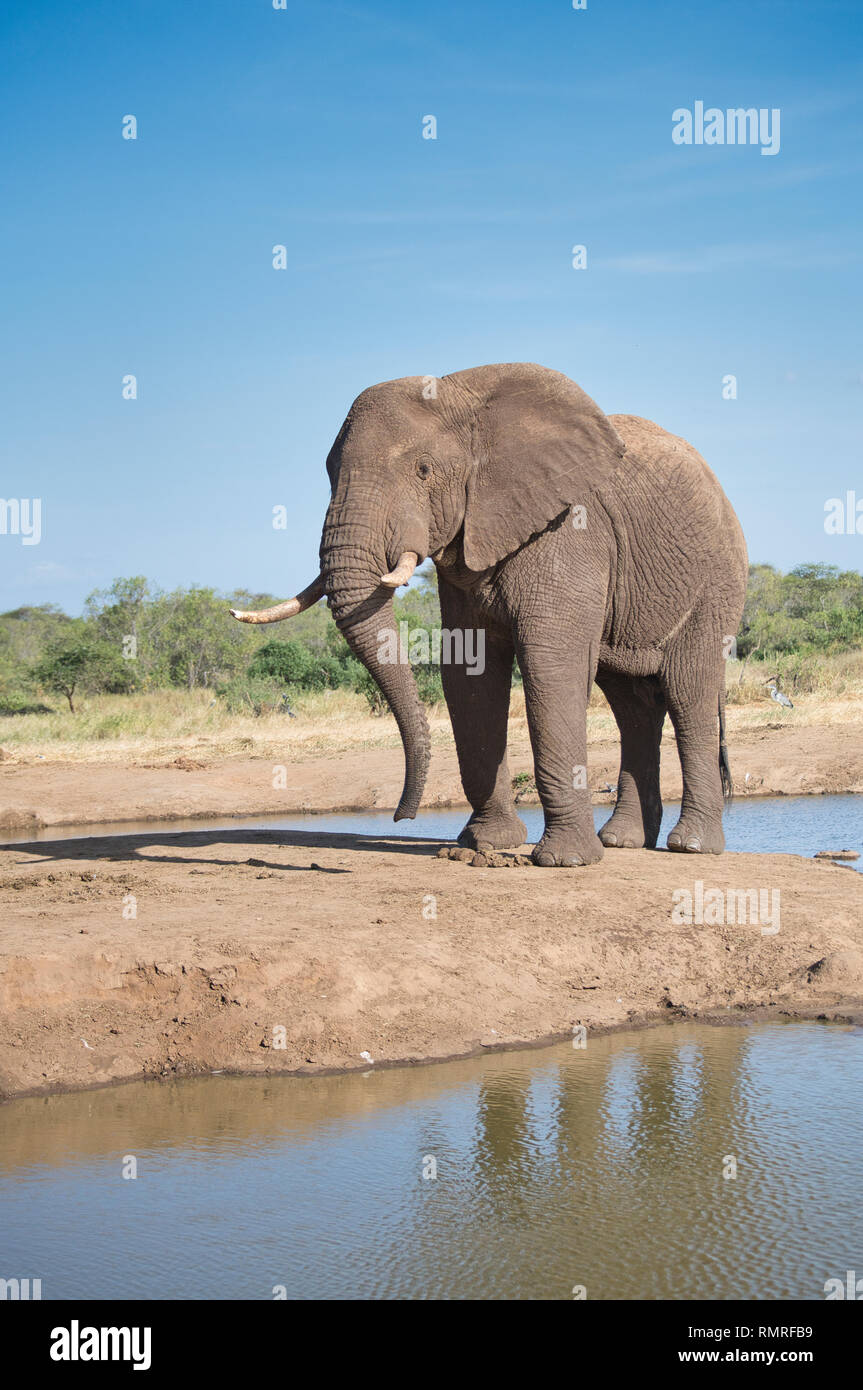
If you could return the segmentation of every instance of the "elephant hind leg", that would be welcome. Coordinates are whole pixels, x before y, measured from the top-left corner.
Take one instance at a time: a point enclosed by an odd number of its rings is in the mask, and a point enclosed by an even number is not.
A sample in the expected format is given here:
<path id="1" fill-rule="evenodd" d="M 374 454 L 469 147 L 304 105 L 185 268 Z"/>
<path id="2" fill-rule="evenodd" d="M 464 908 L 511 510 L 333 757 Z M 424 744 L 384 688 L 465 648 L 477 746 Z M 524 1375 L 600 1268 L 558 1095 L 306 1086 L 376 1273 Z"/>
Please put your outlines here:
<path id="1" fill-rule="evenodd" d="M 598 834 L 605 847 L 638 848 L 655 848 L 659 834 L 662 815 L 660 788 L 660 745 L 666 705 L 658 680 L 653 677 L 629 677 L 614 673 L 599 671 L 596 681 L 609 703 L 620 731 L 621 755 L 615 811 Z"/>
<path id="2" fill-rule="evenodd" d="M 674 726 L 683 779 L 683 793 L 680 818 L 669 834 L 667 842 L 669 850 L 693 853 L 721 853 L 725 846 L 722 818 L 724 806 L 724 788 L 721 774 L 719 717 L 720 692 L 724 690 L 725 658 L 723 633 L 728 627 L 707 616 L 681 633 L 661 675 L 669 713 Z"/>

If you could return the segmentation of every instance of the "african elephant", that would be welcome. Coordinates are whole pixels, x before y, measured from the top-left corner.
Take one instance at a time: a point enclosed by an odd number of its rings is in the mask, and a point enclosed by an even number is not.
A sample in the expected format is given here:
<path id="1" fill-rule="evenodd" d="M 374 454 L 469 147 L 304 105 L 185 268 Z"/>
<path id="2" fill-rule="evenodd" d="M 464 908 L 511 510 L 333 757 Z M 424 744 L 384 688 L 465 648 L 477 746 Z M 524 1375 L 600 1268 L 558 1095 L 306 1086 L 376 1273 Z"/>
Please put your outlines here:
<path id="1" fill-rule="evenodd" d="M 520 846 L 527 832 L 514 810 L 506 755 L 507 723 L 514 655 L 522 673 L 537 785 L 546 825 L 532 858 L 540 866 L 577 866 L 597 862 L 606 847 L 655 847 L 660 826 L 659 753 L 665 712 L 673 722 L 683 774 L 682 812 L 666 843 L 671 850 L 720 853 L 724 847 L 722 808 L 730 783 L 724 733 L 724 662 L 741 616 L 747 571 L 745 542 L 737 518 L 711 470 L 690 445 L 645 419 L 606 415 L 565 375 L 533 364 L 502 364 L 460 371 L 440 379 L 410 377 L 372 386 L 355 400 L 326 460 L 332 494 L 322 533 L 319 577 L 295 599 L 260 612 L 233 612 L 243 622 L 269 622 L 292 616 L 326 595 L 337 625 L 380 686 L 397 720 L 405 751 L 406 778 L 395 820 L 416 815 L 431 754 L 428 725 L 409 664 L 384 656 L 396 634 L 391 595 L 429 555 L 437 565 L 443 628 L 474 631 L 486 644 L 482 674 L 458 663 L 443 664 L 442 675 L 464 789 L 473 810 L 458 843 L 479 849 Z M 597 838 L 587 783 L 586 706 L 594 679 L 608 699 L 620 731 L 621 755 L 616 807 Z"/>

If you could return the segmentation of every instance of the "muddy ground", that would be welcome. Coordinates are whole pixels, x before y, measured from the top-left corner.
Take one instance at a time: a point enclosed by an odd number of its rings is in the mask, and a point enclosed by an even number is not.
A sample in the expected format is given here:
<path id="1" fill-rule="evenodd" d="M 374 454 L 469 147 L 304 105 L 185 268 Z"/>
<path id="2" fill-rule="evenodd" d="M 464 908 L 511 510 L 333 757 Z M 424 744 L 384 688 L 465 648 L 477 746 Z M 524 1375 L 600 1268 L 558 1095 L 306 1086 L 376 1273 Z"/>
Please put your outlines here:
<path id="1" fill-rule="evenodd" d="M 603 1028 L 658 1017 L 697 1017 L 751 1009 L 863 1019 L 863 881 L 853 870 L 791 856 L 730 854 L 705 860 L 659 852 L 617 850 L 586 871 L 480 867 L 437 857 L 439 842 L 299 833 L 226 831 L 57 841 L 0 851 L 0 1095 L 67 1089 L 126 1079 L 215 1071 L 317 1070 L 446 1057 L 565 1034 L 576 1024 Z M 697 880 L 718 889 L 781 889 L 780 931 L 772 936 L 756 925 L 679 925 L 672 919 L 673 893 Z"/>
<path id="2" fill-rule="evenodd" d="M 0 830 L 29 830 L 44 826 L 79 825 L 96 822 L 138 821 L 395 807 L 402 789 L 403 763 L 400 749 L 373 748 L 321 756 L 301 756 L 282 765 L 265 758 L 214 759 L 204 751 L 142 766 L 139 762 L 86 764 L 55 761 L 0 760 Z M 817 794 L 863 790 L 863 724 L 849 724 L 798 728 L 788 723 L 741 729 L 729 736 L 735 795 Z M 423 807 L 464 803 L 453 747 L 434 747 Z M 618 745 L 612 741 L 592 744 L 589 755 L 589 785 L 596 790 L 617 782 Z M 674 800 L 681 796 L 680 767 L 670 730 L 663 739 L 662 788 L 665 799 Z M 509 758 L 512 775 L 532 774 L 532 758 L 526 737 L 510 739 Z"/>
<path id="3" fill-rule="evenodd" d="M 506 855 L 504 868 L 438 858 L 438 840 L 238 829 L 166 835 L 157 832 L 21 844 L 0 848 L 0 1096 L 69 1089 L 131 1079 L 219 1071 L 316 1071 L 441 1058 L 564 1036 L 576 1025 L 605 1028 L 676 1017 L 738 1017 L 745 1012 L 863 1019 L 863 877 L 845 867 L 791 856 L 738 854 L 701 858 L 646 851 L 607 851 L 602 863 L 584 870 L 540 870 Z M 401 786 L 401 756 L 395 749 L 290 764 L 287 790 L 274 790 L 269 761 L 224 762 L 203 767 L 1 766 L 0 780 L 7 823 L 59 825 L 99 821 L 393 805 Z M 863 790 L 863 742 L 859 726 L 850 728 L 743 731 L 732 751 L 738 788 L 764 792 Z M 674 891 L 693 888 L 697 879 L 707 888 L 780 890 L 780 930 L 766 935 L 758 922 L 686 925 L 673 921 Z M 437 750 L 426 805 L 453 802 L 460 794 L 452 754 Z M 616 780 L 616 749 L 593 749 L 591 785 Z M 666 758 L 666 796 L 680 790 L 674 760 Z M 515 749 L 513 772 L 530 768 L 526 750 Z"/>

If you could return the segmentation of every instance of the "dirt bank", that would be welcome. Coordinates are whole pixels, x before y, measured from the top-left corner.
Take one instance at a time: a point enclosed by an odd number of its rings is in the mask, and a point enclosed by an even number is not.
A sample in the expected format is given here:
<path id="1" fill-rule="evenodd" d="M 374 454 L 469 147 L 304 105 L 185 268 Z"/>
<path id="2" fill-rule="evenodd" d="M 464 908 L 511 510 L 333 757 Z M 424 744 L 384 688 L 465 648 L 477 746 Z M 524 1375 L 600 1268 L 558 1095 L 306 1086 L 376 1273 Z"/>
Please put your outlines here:
<path id="1" fill-rule="evenodd" d="M 271 757 L 215 759 L 203 749 L 148 766 L 133 762 L 88 764 L 8 759 L 0 763 L 0 830 L 108 822 L 395 807 L 402 787 L 403 763 L 400 748 L 380 747 L 322 755 L 296 755 L 287 744 L 282 764 Z M 825 726 L 778 725 L 739 729 L 729 737 L 736 795 L 863 792 L 863 724 L 853 723 Z M 434 747 L 424 807 L 464 803 L 453 747 Z M 618 747 L 615 741 L 593 743 L 589 756 L 590 785 L 602 800 L 600 788 L 617 783 Z M 672 735 L 663 740 L 662 789 L 667 800 L 680 799 L 680 770 Z M 532 774 L 532 757 L 524 734 L 511 739 L 510 762 L 513 775 Z"/>
<path id="2" fill-rule="evenodd" d="M 565 1034 L 577 1023 L 600 1028 L 661 1016 L 693 1017 L 750 1008 L 853 1017 L 863 999 L 863 880 L 850 869 L 789 856 L 736 855 L 699 859 L 660 852 L 614 851 L 588 870 L 544 871 L 530 867 L 482 868 L 437 857 L 438 841 L 233 830 L 39 843 L 0 850 L 0 1094 L 67 1089 L 135 1078 L 234 1069 L 249 1072 L 338 1068 L 443 1057 Z M 693 889 L 697 878 L 709 889 L 780 889 L 780 930 L 765 936 L 760 925 L 681 925 L 672 920 L 674 890 Z"/>

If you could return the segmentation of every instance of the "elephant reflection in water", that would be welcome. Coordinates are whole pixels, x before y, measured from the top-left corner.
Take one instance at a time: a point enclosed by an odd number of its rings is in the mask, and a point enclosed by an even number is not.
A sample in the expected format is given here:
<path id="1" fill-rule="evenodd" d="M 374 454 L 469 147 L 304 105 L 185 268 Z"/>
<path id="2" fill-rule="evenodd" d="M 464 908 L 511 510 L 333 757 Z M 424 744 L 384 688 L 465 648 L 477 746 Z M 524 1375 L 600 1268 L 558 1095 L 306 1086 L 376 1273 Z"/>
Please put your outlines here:
<path id="1" fill-rule="evenodd" d="M 553 1085 L 545 1067 L 532 1078 L 525 1068 L 490 1076 L 480 1087 L 477 1109 L 476 1167 L 504 1184 L 536 1169 L 537 1156 L 553 1152 L 555 1167 L 562 1173 L 623 1163 L 632 1171 L 641 1164 L 672 1163 L 684 1135 L 689 1148 L 714 1147 L 718 1127 L 732 1137 L 739 1127 L 740 1102 L 736 1097 L 745 1057 L 746 1036 L 742 1029 L 716 1031 L 716 1046 L 709 1049 L 675 1031 L 657 1030 L 635 1042 L 627 1036 L 594 1039 L 584 1051 L 573 1049 L 574 1060 L 559 1064 Z"/>
<path id="2" fill-rule="evenodd" d="M 572 1267 L 572 1280 L 616 1279 L 618 1288 L 654 1289 L 652 1296 L 680 1296 L 680 1270 L 664 1269 L 664 1250 L 686 1245 L 709 1261 L 715 1246 L 728 1260 L 735 1236 L 716 1222 L 723 1201 L 735 1200 L 727 1158 L 751 1153 L 751 1139 L 744 1143 L 743 1080 L 748 1039 L 743 1029 L 716 1029 L 710 1041 L 660 1029 L 636 1040 L 626 1036 L 596 1039 L 564 1061 L 530 1068 L 530 1063 L 487 1076 L 477 1096 L 475 1134 L 462 1201 L 489 1256 L 509 1248 L 506 1235 L 515 1224 L 523 1233 L 519 1258 L 524 1287 L 541 1297 L 558 1269 Z"/>

